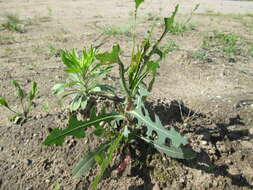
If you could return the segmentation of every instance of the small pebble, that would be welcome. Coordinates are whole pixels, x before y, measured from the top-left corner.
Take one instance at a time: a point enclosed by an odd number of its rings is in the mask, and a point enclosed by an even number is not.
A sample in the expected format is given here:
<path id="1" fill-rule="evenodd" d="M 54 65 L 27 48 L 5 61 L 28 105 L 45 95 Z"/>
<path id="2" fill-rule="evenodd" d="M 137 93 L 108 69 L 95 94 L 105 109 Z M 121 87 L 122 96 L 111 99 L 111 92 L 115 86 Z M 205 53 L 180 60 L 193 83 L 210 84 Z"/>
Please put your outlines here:
<path id="1" fill-rule="evenodd" d="M 32 160 L 28 159 L 27 159 L 23 162 L 28 166 L 32 164 Z"/>
<path id="2" fill-rule="evenodd" d="M 55 173 L 58 174 L 63 174 L 64 172 L 64 170 L 58 167 L 55 169 Z"/>

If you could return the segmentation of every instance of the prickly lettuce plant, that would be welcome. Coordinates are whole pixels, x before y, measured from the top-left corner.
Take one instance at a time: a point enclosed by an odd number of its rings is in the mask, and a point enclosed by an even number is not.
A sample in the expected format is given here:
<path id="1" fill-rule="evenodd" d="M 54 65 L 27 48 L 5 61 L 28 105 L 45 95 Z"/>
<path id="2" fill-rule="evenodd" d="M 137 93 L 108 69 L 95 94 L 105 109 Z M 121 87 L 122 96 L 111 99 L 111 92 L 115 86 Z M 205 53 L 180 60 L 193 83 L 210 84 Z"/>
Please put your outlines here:
<path id="1" fill-rule="evenodd" d="M 13 110 L 9 105 L 5 97 L 0 97 L 0 106 L 4 106 L 6 108 L 10 111 L 14 113 L 14 115 L 9 119 L 14 122 L 17 123 L 22 120 L 27 119 L 30 111 L 32 107 L 34 98 L 35 98 L 38 92 L 37 84 L 36 82 L 32 82 L 32 87 L 28 93 L 25 92 L 25 89 L 24 91 L 16 80 L 13 80 L 12 83 L 14 86 L 16 90 L 17 95 L 20 102 L 21 108 L 22 106 L 22 110 L 21 112 Z"/>
<path id="2" fill-rule="evenodd" d="M 149 112 L 144 104 L 147 97 L 152 89 L 156 77 L 160 62 L 164 54 L 159 48 L 160 43 L 173 25 L 174 19 L 178 9 L 177 5 L 175 9 L 170 17 L 164 19 L 165 28 L 162 34 L 158 40 L 153 44 L 151 44 L 150 34 L 140 45 L 135 45 L 136 41 L 135 33 L 133 33 L 133 45 L 131 61 L 127 68 L 120 58 L 120 45 L 114 45 L 111 52 L 100 53 L 95 56 L 101 65 L 118 65 L 119 69 L 120 83 L 124 97 L 119 100 L 109 109 L 105 106 L 100 112 L 93 107 L 87 120 L 83 121 L 78 120 L 76 115 L 72 115 L 69 120 L 68 126 L 64 129 L 54 129 L 44 142 L 45 145 L 62 145 L 68 136 L 73 136 L 77 138 L 84 138 L 88 127 L 92 130 L 93 135 L 106 139 L 104 142 L 92 151 L 88 153 L 78 162 L 73 171 L 73 177 L 80 177 L 87 172 L 97 164 L 101 167 L 98 173 L 91 185 L 93 190 L 96 188 L 106 169 L 112 162 L 114 157 L 123 147 L 127 149 L 132 142 L 141 141 L 146 142 L 159 151 L 174 158 L 185 159 L 190 159 L 194 157 L 194 153 L 184 147 L 188 144 L 188 141 L 178 132 L 173 128 L 169 129 L 165 128 L 156 114 L 152 120 Z M 125 153 L 124 161 L 118 168 L 118 172 L 122 171 L 131 158 L 130 150 Z M 135 18 L 136 20 L 138 8 L 144 0 L 135 0 Z"/>
<path id="3" fill-rule="evenodd" d="M 85 109 L 90 100 L 91 95 L 98 94 L 104 92 L 110 93 L 114 93 L 113 87 L 106 85 L 99 84 L 98 82 L 101 76 L 109 71 L 112 67 L 105 64 L 97 63 L 96 58 L 97 50 L 91 47 L 88 51 L 85 48 L 80 58 L 78 54 L 73 48 L 72 52 L 61 50 L 60 53 L 63 64 L 68 67 L 64 71 L 68 74 L 69 78 L 66 82 L 56 84 L 53 88 L 54 95 L 60 95 L 64 98 L 68 96 L 73 95 L 73 97 L 70 103 L 69 107 L 71 111 L 75 111 L 79 109 Z"/>

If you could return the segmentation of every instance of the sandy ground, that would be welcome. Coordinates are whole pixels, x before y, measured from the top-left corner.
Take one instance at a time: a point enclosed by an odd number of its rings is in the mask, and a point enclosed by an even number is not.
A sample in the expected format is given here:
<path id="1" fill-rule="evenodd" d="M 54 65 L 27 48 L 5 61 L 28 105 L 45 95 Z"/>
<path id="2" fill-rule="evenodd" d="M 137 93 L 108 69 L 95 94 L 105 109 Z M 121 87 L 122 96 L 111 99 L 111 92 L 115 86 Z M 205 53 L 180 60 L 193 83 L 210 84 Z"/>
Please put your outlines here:
<path id="1" fill-rule="evenodd" d="M 155 183 L 162 189 L 252 189 L 253 184 L 252 139 L 253 119 L 253 58 L 248 51 L 253 41 L 253 1 L 197 0 L 193 1 L 157 0 L 148 0 L 140 8 L 140 23 L 137 32 L 140 40 L 150 23 L 147 18 L 150 13 L 166 17 L 173 9 L 176 4 L 181 4 L 177 22 L 183 22 L 196 4 L 201 4 L 190 22 L 195 25 L 194 29 L 178 35 L 168 34 L 167 41 L 173 39 L 180 48 L 168 54 L 167 58 L 163 60 L 155 86 L 149 101 L 160 114 L 166 124 L 178 125 L 183 132 L 192 134 L 192 147 L 199 153 L 199 157 L 192 162 L 182 161 L 161 157 L 154 153 L 151 163 L 145 165 L 146 169 L 134 167 L 131 174 L 115 178 L 109 175 L 102 181 L 101 189 L 152 189 Z M 51 89 L 55 83 L 64 79 L 63 66 L 60 62 L 60 58 L 52 54 L 49 47 L 72 49 L 76 48 L 80 50 L 92 44 L 98 45 L 102 42 L 108 42 L 100 48 L 108 51 L 114 43 L 120 43 L 122 50 L 122 59 L 127 62 L 132 39 L 125 35 L 106 36 L 99 27 L 109 25 L 130 25 L 134 4 L 129 0 L 120 1 L 64 0 L 31 1 L 27 0 L 0 0 L 0 23 L 3 23 L 7 13 L 17 14 L 26 24 L 26 33 L 18 33 L 0 29 L 0 96 L 6 97 L 15 108 L 19 107 L 13 88 L 10 84 L 11 80 L 16 79 L 28 90 L 32 81 L 38 81 L 40 94 L 30 120 L 22 126 L 11 124 L 6 117 L 11 114 L 0 107 L 0 189 L 6 190 L 19 189 L 23 190 L 42 189 L 53 189 L 56 184 L 60 185 L 62 189 L 88 189 L 93 175 L 94 171 L 80 180 L 73 180 L 70 175 L 73 164 L 87 151 L 94 147 L 98 140 L 90 137 L 86 140 L 77 141 L 71 138 L 63 147 L 46 147 L 41 144 L 48 134 L 49 128 L 64 126 L 67 120 L 66 102 L 62 105 L 57 98 L 52 96 Z M 212 58 L 211 62 L 193 57 L 194 53 L 198 51 L 205 51 L 201 46 L 203 39 L 215 30 L 237 34 L 242 48 L 232 60 L 214 50 L 207 51 L 208 55 Z M 186 110 L 190 109 L 202 113 L 205 117 L 197 114 L 189 118 L 187 113 L 182 114 L 171 106 L 175 100 L 184 102 Z M 154 37 L 158 36 L 162 28 L 157 28 Z M 112 75 L 118 79 L 117 70 L 113 70 Z M 186 118 L 186 120 L 176 121 L 179 116 Z M 46 104 L 49 108 L 45 109 Z"/>

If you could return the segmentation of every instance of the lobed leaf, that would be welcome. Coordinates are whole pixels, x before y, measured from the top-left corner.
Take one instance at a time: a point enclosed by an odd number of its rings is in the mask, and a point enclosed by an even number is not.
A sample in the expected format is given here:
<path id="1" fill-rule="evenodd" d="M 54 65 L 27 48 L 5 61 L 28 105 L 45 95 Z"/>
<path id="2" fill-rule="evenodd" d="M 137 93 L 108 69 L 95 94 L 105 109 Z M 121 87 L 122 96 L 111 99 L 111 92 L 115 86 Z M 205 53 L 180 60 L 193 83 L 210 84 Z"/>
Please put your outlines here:
<path id="1" fill-rule="evenodd" d="M 114 113 L 109 113 L 111 114 L 102 114 L 98 116 L 95 116 L 93 115 L 90 120 L 84 121 L 78 121 L 76 115 L 72 115 L 69 120 L 69 122 L 67 128 L 63 129 L 54 129 L 46 139 L 43 144 L 46 145 L 62 145 L 64 141 L 67 136 L 73 136 L 79 138 L 84 138 L 85 136 L 85 129 L 87 129 L 89 127 L 98 125 L 100 122 L 105 121 L 111 121 L 117 118 L 122 118 L 122 116 L 118 114 Z"/>
<path id="2" fill-rule="evenodd" d="M 138 126 L 143 126 L 143 125 L 147 127 L 147 131 L 144 136 L 140 137 L 143 139 L 148 142 L 151 142 L 158 150 L 163 152 L 169 155 L 170 156 L 178 158 L 185 158 L 189 155 L 185 156 L 184 152 L 182 148 L 180 148 L 187 144 L 188 144 L 187 140 L 183 137 L 173 128 L 169 130 L 165 129 L 162 124 L 158 116 L 155 113 L 155 118 L 153 122 L 151 119 L 148 111 L 145 107 L 142 101 L 143 97 L 147 96 L 147 91 L 140 88 L 138 97 L 137 98 L 135 102 L 136 107 L 135 109 L 128 112 L 131 115 L 136 118 L 138 122 Z M 165 145 L 168 140 L 171 142 L 169 146 Z M 157 136 L 154 138 L 152 137 L 155 132 Z"/>

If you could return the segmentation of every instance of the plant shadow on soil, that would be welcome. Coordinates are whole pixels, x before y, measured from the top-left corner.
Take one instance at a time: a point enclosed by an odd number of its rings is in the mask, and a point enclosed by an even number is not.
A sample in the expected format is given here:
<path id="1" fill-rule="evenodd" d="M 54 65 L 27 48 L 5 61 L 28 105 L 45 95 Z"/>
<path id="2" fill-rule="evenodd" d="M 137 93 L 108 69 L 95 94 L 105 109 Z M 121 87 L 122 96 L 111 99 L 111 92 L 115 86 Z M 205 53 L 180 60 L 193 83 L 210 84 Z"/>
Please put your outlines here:
<path id="1" fill-rule="evenodd" d="M 246 130 L 229 131 L 227 128 L 233 125 L 245 125 L 241 120 L 240 116 L 229 118 L 228 123 L 212 123 L 215 121 L 210 121 L 211 119 L 206 115 L 201 113 L 197 113 L 185 106 L 182 102 L 177 101 L 173 101 L 169 104 L 160 102 L 157 104 L 150 102 L 146 104 L 146 106 L 153 117 L 155 112 L 158 115 L 163 125 L 173 125 L 173 123 L 177 123 L 181 127 L 177 128 L 179 131 L 183 131 L 184 134 L 191 133 L 197 135 L 208 134 L 210 142 L 216 147 L 217 142 L 224 141 L 226 135 L 231 141 L 242 139 L 248 135 L 248 131 Z M 226 177 L 231 179 L 232 185 L 240 187 L 247 187 L 251 189 L 253 187 L 241 174 L 237 175 L 230 174 L 228 170 L 228 166 L 225 162 L 221 165 L 216 165 L 208 153 L 201 146 L 199 150 L 195 159 L 191 160 L 172 159 L 180 166 L 187 170 L 187 168 L 195 169 L 203 171 L 205 173 L 213 174 L 215 177 L 220 176 Z M 141 161 L 142 165 L 138 165 L 131 168 L 131 175 L 140 177 L 145 183 L 139 186 L 135 186 L 133 185 L 128 188 L 130 190 L 136 190 L 141 189 L 152 190 L 153 188 L 152 180 L 150 174 L 154 168 L 149 165 L 152 159 L 149 155 L 153 155 L 158 152 L 150 146 L 147 149 L 146 143 L 140 142 L 137 146 L 141 154 L 137 155 L 136 159 Z M 186 129 L 180 129 L 183 125 L 184 121 L 183 117 L 195 117 L 191 123 L 190 121 L 190 126 Z M 221 154 L 217 148 L 215 149 L 215 154 L 218 159 L 221 157 Z M 232 148 L 231 153 L 236 152 Z"/>

